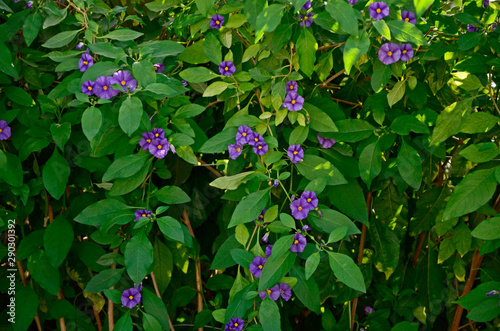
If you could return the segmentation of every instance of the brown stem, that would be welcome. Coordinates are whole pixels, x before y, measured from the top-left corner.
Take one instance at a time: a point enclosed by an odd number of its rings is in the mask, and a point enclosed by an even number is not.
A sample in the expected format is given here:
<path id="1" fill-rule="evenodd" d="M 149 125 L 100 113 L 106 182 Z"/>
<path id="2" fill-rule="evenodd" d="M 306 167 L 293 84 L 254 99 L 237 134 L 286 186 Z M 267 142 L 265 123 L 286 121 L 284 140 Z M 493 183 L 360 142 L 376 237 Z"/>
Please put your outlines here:
<path id="1" fill-rule="evenodd" d="M 223 177 L 223 175 L 215 169 L 214 168 L 210 166 L 206 166 L 207 169 L 213 173 L 218 177 Z M 200 158 L 198 156 L 197 160 L 202 164 L 206 165 L 207 163 Z"/>
<path id="2" fill-rule="evenodd" d="M 424 243 L 427 235 L 427 232 L 424 232 L 420 234 L 419 241 L 415 250 L 415 252 L 412 261 L 412 265 L 416 268 L 418 264 L 418 258 Z"/>
<path id="3" fill-rule="evenodd" d="M 66 328 L 64 316 L 59 319 L 60 329 L 62 331 L 66 331 Z M 64 294 L 63 296 L 62 290 L 60 287 L 59 290 L 57 298 L 60 299 L 64 299 Z"/>
<path id="4" fill-rule="evenodd" d="M 492 87 L 492 78 L 491 69 L 488 76 L 489 78 L 489 82 L 488 86 L 490 97 L 491 98 L 495 108 L 500 115 L 500 110 L 496 101 L 495 95 L 493 94 Z"/>
<path id="5" fill-rule="evenodd" d="M 102 323 L 100 318 L 99 313 L 96 308 L 95 305 L 92 305 L 93 310 L 95 317 L 98 328 L 98 331 L 102 331 Z"/>
<path id="6" fill-rule="evenodd" d="M 159 291 L 158 287 L 154 273 L 155 272 L 151 272 L 151 278 L 153 282 L 153 287 L 154 285 L 155 292 L 158 298 L 162 299 L 161 295 Z M 171 331 L 175 331 L 175 329 L 173 323 L 172 324 L 169 314 L 168 317 L 169 324 Z"/>
<path id="7" fill-rule="evenodd" d="M 109 330 L 113 330 L 114 328 L 114 304 L 109 298 L 108 301 L 108 328 Z M 118 248 L 113 249 L 113 253 L 118 253 Z M 116 269 L 116 264 L 115 264 L 110 267 L 112 269 Z M 112 286 L 111 289 L 114 289 L 114 286 Z"/>
<path id="8" fill-rule="evenodd" d="M 320 88 L 325 88 L 328 84 L 329 83 L 334 79 L 341 75 L 341 74 L 345 73 L 345 69 L 343 69 L 341 70 L 329 78 L 324 82 L 321 84 Z"/>
<path id="9" fill-rule="evenodd" d="M 334 44 L 325 46 L 322 46 L 318 47 L 317 51 L 327 49 L 333 48 L 341 46 L 345 44 L 345 42 L 341 42 L 343 43 Z"/>
<path id="10" fill-rule="evenodd" d="M 265 111 L 263 105 L 262 105 L 259 93 L 259 90 L 255 90 L 255 93 L 257 97 L 258 101 L 259 104 L 262 112 L 263 114 Z"/>
<path id="11" fill-rule="evenodd" d="M 360 107 L 360 108 L 364 107 L 362 105 L 352 102 L 340 99 L 334 98 L 332 97 L 331 99 L 335 101 L 340 102 L 342 103 L 351 105 Z"/>
<path id="12" fill-rule="evenodd" d="M 214 101 L 206 105 L 205 108 L 208 108 L 218 103 L 222 102 L 221 100 L 218 100 Z"/>

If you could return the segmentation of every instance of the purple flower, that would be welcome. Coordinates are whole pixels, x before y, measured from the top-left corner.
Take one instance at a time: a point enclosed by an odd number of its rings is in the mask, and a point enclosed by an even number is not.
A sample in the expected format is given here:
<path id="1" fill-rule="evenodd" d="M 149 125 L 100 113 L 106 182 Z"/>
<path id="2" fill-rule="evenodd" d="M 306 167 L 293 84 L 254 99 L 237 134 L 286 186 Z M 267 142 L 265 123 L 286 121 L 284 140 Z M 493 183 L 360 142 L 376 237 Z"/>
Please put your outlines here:
<path id="1" fill-rule="evenodd" d="M 14 0 L 14 3 L 17 3 L 21 1 L 22 0 Z"/>
<path id="2" fill-rule="evenodd" d="M 149 148 L 149 147 L 153 139 L 155 139 L 153 133 L 149 132 L 143 132 L 142 135 L 143 137 L 139 142 L 140 147 L 144 150 L 150 149 Z"/>
<path id="3" fill-rule="evenodd" d="M 319 135 L 317 135 L 317 138 L 322 148 L 327 149 L 332 147 L 336 142 L 334 139 L 327 139 Z"/>
<path id="4" fill-rule="evenodd" d="M 163 63 L 157 63 L 159 64 L 154 64 L 154 68 L 155 72 L 159 74 L 164 72 L 165 68 L 165 67 Z"/>
<path id="5" fill-rule="evenodd" d="M 369 306 L 365 306 L 364 308 L 364 312 L 367 316 L 375 312 L 375 309 Z"/>
<path id="6" fill-rule="evenodd" d="M 389 8 L 385 2 L 381 1 L 382 2 L 374 2 L 369 5 L 369 10 L 370 16 L 376 20 L 379 20 L 389 15 Z"/>
<path id="7" fill-rule="evenodd" d="M 291 160 L 291 162 L 295 164 L 302 160 L 304 156 L 304 151 L 301 147 L 300 144 L 295 144 L 297 145 L 293 145 L 289 146 L 287 153 Z"/>
<path id="8" fill-rule="evenodd" d="M 409 44 L 401 44 L 400 48 L 401 52 L 401 61 L 407 61 L 413 57 L 414 56 L 414 52 L 411 45 Z"/>
<path id="9" fill-rule="evenodd" d="M 410 11 L 402 10 L 401 13 L 401 17 L 402 21 L 407 22 L 411 24 L 416 25 L 416 18 L 415 13 Z"/>
<path id="10" fill-rule="evenodd" d="M 169 149 L 169 143 L 167 139 L 163 138 L 164 139 L 154 139 L 150 144 L 148 148 L 150 153 L 156 157 L 160 159 L 164 158 L 167 154 Z"/>
<path id="11" fill-rule="evenodd" d="M 495 31 L 497 29 L 498 25 L 497 23 L 493 23 L 491 26 L 491 31 Z"/>
<path id="12" fill-rule="evenodd" d="M 482 4 L 484 8 L 488 7 L 490 2 L 489 0 L 483 0 L 483 4 Z"/>
<path id="13" fill-rule="evenodd" d="M 8 126 L 6 121 L 4 120 L 0 120 L 0 140 L 6 140 L 10 138 L 11 136 L 11 128 Z"/>
<path id="14" fill-rule="evenodd" d="M 140 218 L 143 217 L 151 218 L 152 212 L 145 209 L 141 209 L 143 210 L 137 210 L 135 213 L 135 221 L 139 221 Z"/>
<path id="15" fill-rule="evenodd" d="M 32 9 L 33 1 L 28 1 L 26 4 L 26 8 L 31 9 Z"/>
<path id="16" fill-rule="evenodd" d="M 289 92 L 291 93 L 288 93 L 284 100 L 285 106 L 291 111 L 298 111 L 302 109 L 303 108 L 304 98 L 296 93 Z"/>
<path id="17" fill-rule="evenodd" d="M 137 80 L 133 79 L 131 73 L 128 71 L 119 71 L 113 74 L 113 84 L 119 84 L 122 88 L 124 92 L 127 92 L 127 88 L 129 88 L 131 93 L 132 92 L 136 89 L 137 85 Z"/>
<path id="18" fill-rule="evenodd" d="M 83 42 L 79 42 L 76 46 L 76 49 L 81 50 L 83 48 L 84 44 Z"/>
<path id="19" fill-rule="evenodd" d="M 311 8 L 311 1 L 309 0 L 301 7 L 301 10 L 307 10 Z"/>
<path id="20" fill-rule="evenodd" d="M 292 202 L 290 206 L 292 212 L 292 216 L 297 220 L 301 220 L 306 218 L 310 209 L 309 210 L 309 205 L 305 199 L 300 198 Z"/>
<path id="21" fill-rule="evenodd" d="M 187 81 L 183 80 L 181 82 L 184 87 L 187 87 L 189 85 Z"/>
<path id="22" fill-rule="evenodd" d="M 294 237 L 294 239 L 293 243 L 290 248 L 291 251 L 294 252 L 299 253 L 304 251 L 304 249 L 306 246 L 307 241 L 305 237 L 299 233 L 296 233 Z"/>
<path id="23" fill-rule="evenodd" d="M 257 256 L 257 258 L 256 256 L 251 264 L 250 263 L 249 270 L 255 277 L 260 278 L 261 276 L 262 270 L 267 260 L 268 259 L 260 256 Z"/>
<path id="24" fill-rule="evenodd" d="M 254 146 L 260 143 L 263 143 L 264 141 L 263 137 L 259 134 L 256 132 L 251 132 L 253 133 L 249 136 L 248 137 L 248 144 L 252 146 Z"/>
<path id="25" fill-rule="evenodd" d="M 280 288 L 278 284 L 275 285 L 275 286 L 270 289 L 268 289 L 259 293 L 259 297 L 263 300 L 268 296 L 274 301 L 276 301 L 280 296 Z"/>
<path id="26" fill-rule="evenodd" d="M 264 243 L 268 243 L 269 236 L 269 232 L 267 232 L 262 236 L 262 240 Z"/>
<path id="27" fill-rule="evenodd" d="M 277 187 L 279 184 L 279 180 L 277 179 L 275 179 L 273 183 L 273 187 Z"/>
<path id="28" fill-rule="evenodd" d="M 229 157 L 234 160 L 235 160 L 241 155 L 242 151 L 242 146 L 238 144 L 230 144 L 228 145 Z"/>
<path id="29" fill-rule="evenodd" d="M 308 225 L 304 225 L 302 228 L 303 231 L 310 231 L 311 229 Z"/>
<path id="30" fill-rule="evenodd" d="M 249 127 L 246 125 L 241 125 L 243 126 L 239 126 L 238 131 L 236 135 L 236 143 L 242 145 L 249 143 L 249 140 L 252 136 L 253 132 L 250 127 Z"/>
<path id="31" fill-rule="evenodd" d="M 238 318 L 231 318 L 230 322 L 225 325 L 225 331 L 240 331 L 242 330 L 244 326 L 244 322 L 242 319 Z"/>
<path id="32" fill-rule="evenodd" d="M 87 50 L 82 56 L 78 63 L 78 66 L 81 72 L 85 72 L 88 69 L 93 65 L 93 59 L 91 55 L 89 53 L 89 49 L 87 49 Z"/>
<path id="33" fill-rule="evenodd" d="M 267 257 L 270 257 L 272 253 L 272 251 L 273 245 L 271 244 L 267 246 L 266 245 L 265 253 Z"/>
<path id="34" fill-rule="evenodd" d="M 170 151 L 174 154 L 176 154 L 176 150 L 173 144 L 171 142 L 169 145 Z"/>
<path id="35" fill-rule="evenodd" d="M 141 295 L 139 289 L 138 289 L 134 287 L 123 291 L 122 294 L 121 299 L 122 305 L 127 307 L 131 309 L 137 305 L 141 300 Z"/>
<path id="36" fill-rule="evenodd" d="M 379 59 L 383 64 L 388 65 L 396 62 L 400 59 L 401 55 L 401 51 L 398 44 L 394 43 L 386 43 L 381 46 L 378 52 L 378 55 Z"/>
<path id="37" fill-rule="evenodd" d="M 264 221 L 264 217 L 267 210 L 265 207 L 261 212 L 260 214 L 254 222 L 258 225 L 257 221 L 262 222 Z M 264 223 L 261 225 L 265 225 L 268 223 Z"/>
<path id="38" fill-rule="evenodd" d="M 223 75 L 229 76 L 233 74 L 236 70 L 236 69 L 232 61 L 224 61 L 219 64 L 219 72 Z"/>
<path id="39" fill-rule="evenodd" d="M 478 27 L 474 26 L 475 25 L 468 24 L 467 27 L 467 31 L 470 32 L 476 32 L 478 31 Z"/>
<path id="40" fill-rule="evenodd" d="M 253 151 L 254 149 L 255 154 L 259 155 L 263 155 L 267 153 L 268 149 L 269 148 L 267 143 L 263 142 L 259 142 L 253 146 Z"/>
<path id="41" fill-rule="evenodd" d="M 220 29 L 222 26 L 225 20 L 223 16 L 221 15 L 215 14 L 217 15 L 213 15 L 211 19 L 209 24 L 211 28 L 216 29 Z"/>
<path id="42" fill-rule="evenodd" d="M 150 132 L 153 134 L 154 138 L 159 139 L 164 139 L 165 137 L 165 133 L 163 129 L 159 128 L 155 128 Z"/>
<path id="43" fill-rule="evenodd" d="M 492 296 L 498 294 L 499 292 L 495 290 L 489 292 L 488 293 L 487 291 L 486 296 Z"/>
<path id="44" fill-rule="evenodd" d="M 348 0 L 349 4 L 354 5 L 360 0 Z"/>
<path id="45" fill-rule="evenodd" d="M 315 192 L 311 191 L 304 191 L 301 196 L 301 199 L 304 199 L 308 205 L 308 206 L 310 210 L 315 209 L 318 205 L 318 200 L 316 196 Z"/>
<path id="46" fill-rule="evenodd" d="M 297 82 L 295 81 L 289 81 L 286 83 L 286 87 L 287 93 L 290 92 L 296 92 L 297 90 Z M 283 107 L 284 108 L 287 106 Z"/>
<path id="47" fill-rule="evenodd" d="M 305 27 L 309 27 L 312 25 L 313 21 L 313 20 L 311 17 L 315 14 L 311 13 L 309 13 L 304 15 L 300 14 L 300 18 L 301 22 L 300 21 L 300 26 Z"/>
<path id="48" fill-rule="evenodd" d="M 113 84 L 112 79 L 112 77 L 101 76 L 96 79 L 96 80 L 94 88 L 94 93 L 99 97 L 105 99 L 110 99 L 118 94 L 120 91 L 113 88 L 110 86 Z"/>
<path id="49" fill-rule="evenodd" d="M 81 92 L 89 96 L 93 95 L 94 93 L 95 82 L 91 81 L 85 81 L 82 85 Z"/>
<path id="50" fill-rule="evenodd" d="M 289 285 L 285 283 L 281 283 L 279 284 L 281 297 L 286 301 L 287 301 L 291 298 L 292 292 L 291 294 L 291 289 Z M 304 239 L 305 241 L 305 238 Z"/>

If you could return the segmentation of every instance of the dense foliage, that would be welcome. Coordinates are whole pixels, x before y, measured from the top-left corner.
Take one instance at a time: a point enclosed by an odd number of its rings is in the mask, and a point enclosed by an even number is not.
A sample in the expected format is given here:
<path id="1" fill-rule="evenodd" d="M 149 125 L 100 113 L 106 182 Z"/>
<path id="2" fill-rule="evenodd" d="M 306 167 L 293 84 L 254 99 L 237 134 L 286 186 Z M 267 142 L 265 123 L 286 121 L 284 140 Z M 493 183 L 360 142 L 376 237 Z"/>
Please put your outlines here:
<path id="1" fill-rule="evenodd" d="M 427 0 L 358 1 L 206 0 L 85 0 L 38 1 L 0 0 L 0 210 L 2 278 L 0 290 L 9 298 L 0 323 L 8 330 L 188 330 L 201 328 L 225 330 L 458 330 L 462 325 L 473 330 L 497 330 L 500 325 L 500 216 L 499 104 L 500 79 L 499 2 L 478 0 L 435 1 Z"/>

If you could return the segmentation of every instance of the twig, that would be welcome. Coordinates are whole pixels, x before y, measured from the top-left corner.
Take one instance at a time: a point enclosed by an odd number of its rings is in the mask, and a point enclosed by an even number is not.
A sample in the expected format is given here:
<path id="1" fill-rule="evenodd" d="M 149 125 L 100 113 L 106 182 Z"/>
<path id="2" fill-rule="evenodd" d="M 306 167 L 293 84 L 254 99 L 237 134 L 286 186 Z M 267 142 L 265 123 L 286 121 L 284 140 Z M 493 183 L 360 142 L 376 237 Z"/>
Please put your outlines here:
<path id="1" fill-rule="evenodd" d="M 60 326 L 60 330 L 62 331 L 66 331 L 66 328 L 64 316 L 59 319 Z M 59 290 L 57 298 L 60 299 L 64 299 L 64 294 L 63 296 L 62 290 L 60 287 Z"/>
<path id="2" fill-rule="evenodd" d="M 345 42 L 341 42 L 343 43 L 334 44 L 325 46 L 322 46 L 318 47 L 317 51 L 327 49 L 338 47 L 339 47 L 345 44 Z"/>
<path id="3" fill-rule="evenodd" d="M 418 258 L 422 248 L 425 241 L 426 235 L 427 237 L 427 232 L 424 232 L 420 234 L 419 241 L 415 250 L 415 252 L 412 261 L 412 265 L 416 268 L 418 264 Z"/>
<path id="4" fill-rule="evenodd" d="M 497 103 L 496 104 L 496 99 L 492 91 L 492 78 L 491 69 L 488 76 L 489 82 L 488 87 L 490 96 L 495 107 L 495 108 L 500 115 L 500 110 Z"/>
<path id="5" fill-rule="evenodd" d="M 99 331 L 102 331 L 102 323 L 100 318 L 99 313 L 96 308 L 95 305 L 92 305 L 93 310 L 96 321 L 98 328 Z"/>
<path id="6" fill-rule="evenodd" d="M 207 169 L 213 173 L 218 177 L 223 177 L 223 175 L 215 169 L 207 164 L 207 163 L 202 160 L 201 158 L 197 157 L 198 162 L 199 162 L 204 165 L 205 165 Z"/>
<path id="7" fill-rule="evenodd" d="M 340 99 L 334 98 L 332 97 L 331 99 L 335 101 L 351 105 L 361 107 L 359 108 L 363 108 L 363 106 L 359 104 L 352 102 Z"/>
<path id="8" fill-rule="evenodd" d="M 155 292 L 158 298 L 162 300 L 161 294 L 160 294 L 159 290 L 154 273 L 155 272 L 151 272 L 151 278 L 153 282 L 153 287 L 154 285 Z M 171 331 L 175 331 L 174 326 L 171 321 L 169 314 L 168 316 L 169 325 L 171 330 Z"/>
<path id="9" fill-rule="evenodd" d="M 255 90 L 255 95 L 257 96 L 258 102 L 260 106 L 262 113 L 266 112 L 265 111 L 263 105 L 262 105 L 259 93 L 259 90 Z"/>
<path id="10" fill-rule="evenodd" d="M 88 28 L 87 17 L 87 13 L 82 11 L 82 10 L 73 4 L 72 2 L 68 1 L 68 4 L 72 7 L 78 12 L 82 14 L 84 18 L 84 22 L 85 28 Z"/>
<path id="11" fill-rule="evenodd" d="M 206 105 L 205 108 L 208 108 L 218 103 L 222 102 L 221 100 L 218 100 L 214 101 Z"/>
<path id="12" fill-rule="evenodd" d="M 345 73 L 345 69 L 343 69 L 341 70 L 329 78 L 324 82 L 321 84 L 320 88 L 325 88 L 331 81 L 344 73 Z"/>
<path id="13" fill-rule="evenodd" d="M 113 330 L 115 325 L 114 324 L 114 304 L 109 298 L 108 300 L 108 328 L 109 330 Z M 118 253 L 118 248 L 113 249 L 113 253 Z M 112 269 L 116 269 L 116 264 L 115 264 L 110 267 Z M 114 289 L 114 286 L 112 286 L 111 289 Z"/>

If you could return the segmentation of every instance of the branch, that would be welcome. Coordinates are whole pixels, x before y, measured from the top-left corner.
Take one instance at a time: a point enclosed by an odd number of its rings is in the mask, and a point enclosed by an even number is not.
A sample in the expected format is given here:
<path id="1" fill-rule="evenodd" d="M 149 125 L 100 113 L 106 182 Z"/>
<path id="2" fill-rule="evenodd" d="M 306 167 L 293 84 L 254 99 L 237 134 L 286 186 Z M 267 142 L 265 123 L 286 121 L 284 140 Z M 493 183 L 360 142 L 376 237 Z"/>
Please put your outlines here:
<path id="1" fill-rule="evenodd" d="M 419 241 L 415 250 L 415 252 L 412 261 L 412 265 L 416 268 L 418 264 L 418 258 L 422 248 L 425 241 L 426 235 L 427 237 L 427 232 L 424 232 L 420 234 Z"/>
<path id="2" fill-rule="evenodd" d="M 213 173 L 218 177 L 223 177 L 223 175 L 215 169 L 207 164 L 206 162 L 201 159 L 202 158 L 197 157 L 198 162 L 200 162 L 202 164 L 206 165 L 206 168 Z M 193 236 L 194 238 L 194 235 Z"/>
<path id="3" fill-rule="evenodd" d="M 328 84 L 329 83 L 334 79 L 341 75 L 341 74 L 345 73 L 345 69 L 343 69 L 341 70 L 329 78 L 324 82 L 321 84 L 320 88 L 325 88 Z"/>
<path id="4" fill-rule="evenodd" d="M 317 51 L 327 49 L 339 47 L 345 44 L 345 42 L 341 42 L 343 43 L 334 44 L 325 46 L 322 46 L 318 47 Z"/>

